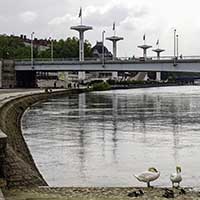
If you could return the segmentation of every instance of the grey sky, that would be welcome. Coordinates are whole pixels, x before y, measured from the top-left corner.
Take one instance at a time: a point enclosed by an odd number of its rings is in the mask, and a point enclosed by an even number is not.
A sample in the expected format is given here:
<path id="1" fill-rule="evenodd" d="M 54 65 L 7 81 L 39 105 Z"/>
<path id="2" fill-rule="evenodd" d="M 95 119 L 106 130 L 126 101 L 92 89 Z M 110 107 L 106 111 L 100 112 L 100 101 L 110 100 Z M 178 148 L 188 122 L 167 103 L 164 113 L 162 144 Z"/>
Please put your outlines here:
<path id="1" fill-rule="evenodd" d="M 64 38 L 71 36 L 78 36 L 78 34 L 70 29 L 70 25 L 75 25 L 79 23 L 78 13 L 81 5 L 83 8 L 83 23 L 89 25 L 93 26 L 93 30 L 86 33 L 84 38 L 89 40 L 94 45 L 98 39 L 100 42 L 102 30 L 106 30 L 106 36 L 113 36 L 112 25 L 114 20 L 116 23 L 116 31 L 118 35 L 124 37 L 124 41 L 119 41 L 119 46 L 118 55 L 123 57 L 132 55 L 141 56 L 141 50 L 136 47 L 143 43 L 142 38 L 146 33 L 146 43 L 155 47 L 158 38 L 160 41 L 160 47 L 167 50 L 163 55 L 173 55 L 173 29 L 176 28 L 179 35 L 179 53 L 185 55 L 200 55 L 200 46 L 198 43 L 198 38 L 200 34 L 200 25 L 199 21 L 200 15 L 199 8 L 200 4 L 199 0 L 143 0 L 103 0 L 99 1 L 95 0 L 22 0 L 8 0 L 4 1 L 2 0 L 0 10 L 0 15 L 1 33 L 14 34 L 18 35 L 22 34 L 26 34 L 30 37 L 31 32 L 34 31 L 36 37 L 41 37 L 45 38 L 52 37 L 57 39 Z M 112 50 L 110 41 L 106 41 L 106 46 Z M 149 55 L 155 55 L 150 49 Z"/>

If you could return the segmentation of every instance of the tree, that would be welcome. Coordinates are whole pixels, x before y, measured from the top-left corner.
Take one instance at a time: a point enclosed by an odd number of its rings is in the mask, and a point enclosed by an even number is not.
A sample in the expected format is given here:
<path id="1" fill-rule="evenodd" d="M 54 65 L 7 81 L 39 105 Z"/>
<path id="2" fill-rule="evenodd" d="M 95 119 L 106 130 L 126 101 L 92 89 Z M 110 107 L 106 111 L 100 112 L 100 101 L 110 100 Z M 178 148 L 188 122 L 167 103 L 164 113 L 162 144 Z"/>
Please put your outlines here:
<path id="1" fill-rule="evenodd" d="M 0 58 L 7 59 L 30 59 L 31 55 L 31 48 L 30 46 L 26 46 L 24 42 L 20 37 L 14 36 L 0 35 Z M 70 38 L 69 36 L 66 40 L 61 39 L 57 41 L 55 39 L 53 42 L 54 52 L 54 58 L 78 58 L 79 56 L 79 42 L 78 38 L 74 37 Z M 51 57 L 51 51 L 50 42 L 49 44 L 49 48 L 43 51 L 40 51 L 38 47 L 34 45 L 34 58 L 46 58 L 50 59 Z M 85 41 L 84 45 L 85 49 L 85 57 L 90 57 L 92 56 L 91 49 L 91 45 L 89 41 Z"/>
<path id="2" fill-rule="evenodd" d="M 79 56 L 79 42 L 78 38 L 74 37 L 71 38 L 69 37 L 65 40 L 61 39 L 61 40 L 53 42 L 53 47 L 54 53 L 53 51 L 54 57 L 55 58 L 78 58 Z M 85 41 L 84 45 L 85 51 L 85 57 L 90 57 L 92 56 L 91 45 L 89 42 L 90 41 Z M 40 52 L 39 55 L 40 58 L 50 58 L 51 56 L 51 52 L 50 47 L 48 50 Z"/>
<path id="3" fill-rule="evenodd" d="M 25 46 L 25 45 L 22 40 L 19 39 L 21 38 L 14 36 L 0 35 L 0 58 L 7 59 L 19 59 L 26 58 L 30 57 L 30 48 Z"/>

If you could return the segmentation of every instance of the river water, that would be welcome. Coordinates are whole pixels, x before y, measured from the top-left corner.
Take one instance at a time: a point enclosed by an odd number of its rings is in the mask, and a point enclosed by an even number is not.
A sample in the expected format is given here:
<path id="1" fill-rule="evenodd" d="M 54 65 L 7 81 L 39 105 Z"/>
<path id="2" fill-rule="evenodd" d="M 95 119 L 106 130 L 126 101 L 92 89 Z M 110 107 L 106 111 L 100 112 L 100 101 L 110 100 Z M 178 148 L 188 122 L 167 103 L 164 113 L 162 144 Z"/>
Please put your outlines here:
<path id="1" fill-rule="evenodd" d="M 158 186 L 171 186 L 169 175 L 175 171 L 175 166 L 178 165 L 182 166 L 183 186 L 200 186 L 200 86 L 182 86 L 180 87 L 167 87 L 138 89 L 120 90 L 79 94 L 75 94 L 65 97 L 51 99 L 47 102 L 35 105 L 25 113 L 22 121 L 23 133 L 36 163 L 40 171 L 50 186 L 145 186 L 145 184 L 139 182 L 134 178 L 133 174 L 141 172 L 152 166 L 157 168 L 161 173 L 160 178 L 151 185 Z"/>

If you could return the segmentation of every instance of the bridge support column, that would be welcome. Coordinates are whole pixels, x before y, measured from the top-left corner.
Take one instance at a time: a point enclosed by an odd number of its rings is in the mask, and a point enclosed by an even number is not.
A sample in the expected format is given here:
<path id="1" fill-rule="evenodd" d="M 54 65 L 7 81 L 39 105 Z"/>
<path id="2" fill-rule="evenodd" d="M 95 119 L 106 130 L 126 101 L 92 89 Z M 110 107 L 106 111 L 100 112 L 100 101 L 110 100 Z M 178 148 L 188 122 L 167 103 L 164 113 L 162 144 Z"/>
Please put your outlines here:
<path id="1" fill-rule="evenodd" d="M 112 72 L 112 79 L 118 79 L 118 72 Z"/>
<path id="2" fill-rule="evenodd" d="M 68 88 L 69 78 L 69 73 L 68 72 L 64 72 L 64 80 L 65 84 L 64 87 L 67 88 Z"/>
<path id="3" fill-rule="evenodd" d="M 90 30 L 92 30 L 92 28 L 93 27 L 89 26 L 82 25 L 82 22 L 81 25 L 76 26 L 72 26 L 71 29 L 79 32 L 79 61 L 84 61 L 84 32 Z M 83 81 L 85 78 L 85 72 L 78 72 L 78 77 L 79 81 Z"/>
<path id="4" fill-rule="evenodd" d="M 115 60 L 117 56 L 117 41 L 119 40 L 113 40 L 113 60 Z M 118 77 L 118 72 L 112 72 L 112 79 L 116 79 L 117 81 Z"/>
<path id="5" fill-rule="evenodd" d="M 113 43 L 113 60 L 116 60 L 117 56 L 117 42 L 124 39 L 122 38 L 124 37 L 120 37 L 113 35 L 115 36 L 105 38 Z M 118 72 L 112 72 L 112 79 L 118 79 Z"/>
<path id="6" fill-rule="evenodd" d="M 79 42 L 79 61 L 84 61 L 84 33 L 83 31 L 79 31 L 79 39 L 80 37 Z M 80 82 L 84 80 L 85 80 L 85 73 L 83 70 L 82 72 L 78 72 L 78 79 Z"/>
<path id="7" fill-rule="evenodd" d="M 161 81 L 161 72 L 156 72 L 156 81 Z"/>
<path id="8" fill-rule="evenodd" d="M 166 50 L 158 48 L 156 49 L 151 50 L 155 52 L 156 52 L 157 56 L 157 59 L 160 60 L 160 53 Z M 157 81 L 161 81 L 161 72 L 156 72 L 156 79 Z M 158 40 L 158 42 L 159 42 L 159 41 Z"/>
<path id="9" fill-rule="evenodd" d="M 81 83 L 81 81 L 85 80 L 86 76 L 85 77 L 85 72 L 84 71 L 82 72 L 78 72 L 78 79 Z"/>

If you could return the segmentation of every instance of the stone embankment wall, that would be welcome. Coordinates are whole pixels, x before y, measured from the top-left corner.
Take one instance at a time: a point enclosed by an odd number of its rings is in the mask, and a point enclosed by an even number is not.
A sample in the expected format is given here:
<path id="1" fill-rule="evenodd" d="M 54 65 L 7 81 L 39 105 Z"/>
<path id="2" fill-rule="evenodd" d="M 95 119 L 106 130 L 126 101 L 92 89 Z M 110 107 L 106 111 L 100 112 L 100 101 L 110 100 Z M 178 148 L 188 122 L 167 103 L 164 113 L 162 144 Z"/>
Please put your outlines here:
<path id="1" fill-rule="evenodd" d="M 4 171 L 5 163 L 6 149 L 7 141 L 7 137 L 0 129 L 0 187 L 4 182 Z"/>
<path id="2" fill-rule="evenodd" d="M 16 78 L 15 65 L 13 60 L 0 60 L 0 88 L 14 88 L 16 85 Z"/>
<path id="3" fill-rule="evenodd" d="M 60 95 L 65 95 L 73 93 L 78 93 L 83 92 L 80 90 L 72 90 L 68 91 L 64 91 L 49 93 L 43 93 L 25 96 L 14 99 L 7 102 L 3 104 L 0 108 L 0 129 L 6 134 L 7 138 L 7 144 L 5 154 L 2 152 L 0 154 L 5 155 L 3 160 L 4 163 L 2 171 L 3 171 L 3 176 L 7 183 L 7 187 L 28 186 L 46 186 L 47 184 L 38 170 L 35 164 L 28 148 L 22 135 L 21 128 L 21 118 L 25 110 L 29 107 L 35 103 L 39 101 L 47 100 L 47 98 L 54 97 Z M 1 150 L 1 143 L 0 145 L 0 152 Z M 5 150 L 5 144 L 3 147 Z"/>

